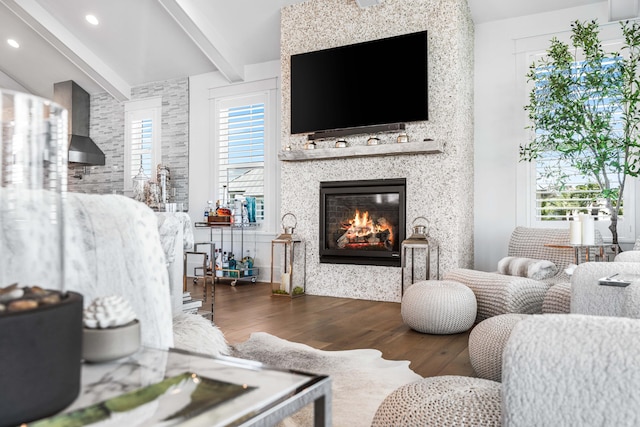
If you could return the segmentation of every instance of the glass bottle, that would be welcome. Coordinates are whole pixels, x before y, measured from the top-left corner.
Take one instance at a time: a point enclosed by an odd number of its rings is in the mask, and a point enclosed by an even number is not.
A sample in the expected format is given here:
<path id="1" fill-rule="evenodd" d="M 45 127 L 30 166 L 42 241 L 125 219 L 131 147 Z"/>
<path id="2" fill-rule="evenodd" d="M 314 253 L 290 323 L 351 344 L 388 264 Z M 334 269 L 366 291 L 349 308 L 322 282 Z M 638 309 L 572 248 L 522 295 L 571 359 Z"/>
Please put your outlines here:
<path id="1" fill-rule="evenodd" d="M 229 265 L 227 252 L 223 252 L 222 263 L 223 276 L 227 276 L 228 274 Z"/>
<path id="2" fill-rule="evenodd" d="M 231 270 L 230 272 L 230 276 L 232 277 L 236 277 L 238 276 L 236 270 L 237 263 L 235 259 L 233 253 L 229 253 L 228 265 L 229 270 Z"/>
<path id="3" fill-rule="evenodd" d="M 246 255 L 242 260 L 246 269 L 247 269 L 247 273 L 248 277 L 253 275 L 253 271 L 251 270 L 254 264 L 254 260 L 251 256 L 250 250 L 246 249 Z"/>
<path id="4" fill-rule="evenodd" d="M 215 272 L 216 277 L 222 277 L 222 251 L 216 248 L 215 253 L 215 264 L 216 274 Z"/>

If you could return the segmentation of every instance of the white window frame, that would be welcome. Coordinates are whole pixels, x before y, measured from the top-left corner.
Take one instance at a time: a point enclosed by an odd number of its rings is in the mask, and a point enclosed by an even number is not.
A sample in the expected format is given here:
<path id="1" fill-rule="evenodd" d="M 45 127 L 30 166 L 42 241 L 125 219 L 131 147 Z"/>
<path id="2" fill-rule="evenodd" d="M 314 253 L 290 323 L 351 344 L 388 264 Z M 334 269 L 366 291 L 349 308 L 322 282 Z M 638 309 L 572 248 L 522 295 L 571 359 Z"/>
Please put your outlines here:
<path id="1" fill-rule="evenodd" d="M 554 228 L 568 228 L 568 222 L 564 220 L 547 220 L 543 221 L 538 219 L 536 213 L 536 192 L 537 188 L 536 161 L 527 162 L 519 161 L 519 176 L 522 184 L 517 187 L 525 193 L 519 197 L 520 202 L 518 209 L 520 211 L 518 223 L 531 227 Z M 617 226 L 618 238 L 619 243 L 631 243 L 635 241 L 636 229 L 636 215 L 639 201 L 637 179 L 627 176 L 623 197 L 625 201 L 624 206 L 624 218 L 619 218 Z M 522 71 L 528 69 L 529 65 L 539 60 L 547 52 L 540 50 L 526 52 L 522 57 L 527 62 L 516 68 Z M 602 235 L 605 242 L 611 242 L 612 238 L 609 228 L 610 220 L 596 221 L 596 228 Z M 526 81 L 526 72 L 520 72 L 519 74 L 523 80 L 523 106 L 530 102 L 528 97 L 532 87 L 532 83 Z M 606 43 L 606 47 L 612 50 L 620 50 L 621 41 Z M 526 141 L 532 141 L 534 129 L 523 132 Z M 523 129 L 531 125 L 527 115 L 523 114 L 524 120 Z"/>
<path id="2" fill-rule="evenodd" d="M 276 222 L 276 218 L 279 201 L 279 192 L 276 187 L 276 177 L 277 159 L 276 155 L 278 114 L 277 103 L 277 78 L 256 81 L 225 86 L 211 89 L 209 94 L 210 112 L 210 121 L 212 128 L 210 135 L 211 141 L 210 180 L 213 193 L 212 197 L 222 200 L 222 195 L 217 193 L 220 186 L 218 170 L 219 158 L 219 146 L 218 137 L 219 133 L 217 115 L 218 107 L 222 101 L 237 98 L 247 98 L 255 95 L 263 98 L 265 106 L 264 119 L 264 220 L 257 223 L 261 225 L 266 225 L 266 231 L 271 230 Z"/>
<path id="3" fill-rule="evenodd" d="M 141 100 L 132 101 L 125 103 L 125 130 L 124 153 L 124 190 L 126 195 L 131 195 L 133 190 L 133 182 L 132 177 L 138 173 L 139 169 L 134 169 L 131 164 L 132 148 L 131 144 L 132 140 L 132 130 L 131 123 L 136 120 L 151 119 L 153 124 L 151 159 L 152 164 L 150 180 L 155 181 L 154 171 L 157 164 L 161 163 L 162 154 L 161 150 L 162 132 L 162 97 L 154 97 Z"/>

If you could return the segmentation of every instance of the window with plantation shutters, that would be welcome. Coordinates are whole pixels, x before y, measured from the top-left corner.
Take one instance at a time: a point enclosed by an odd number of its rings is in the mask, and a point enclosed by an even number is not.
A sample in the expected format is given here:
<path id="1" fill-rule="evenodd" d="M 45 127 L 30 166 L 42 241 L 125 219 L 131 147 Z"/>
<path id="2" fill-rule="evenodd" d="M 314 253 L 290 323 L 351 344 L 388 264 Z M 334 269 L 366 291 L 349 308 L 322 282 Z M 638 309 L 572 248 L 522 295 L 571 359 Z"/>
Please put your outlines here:
<path id="1" fill-rule="evenodd" d="M 125 105 L 125 149 L 124 174 L 125 192 L 131 191 L 133 179 L 141 173 L 148 179 L 155 179 L 156 167 L 160 162 L 161 156 L 161 98 L 152 98 L 143 100 L 130 102 Z"/>
<path id="2" fill-rule="evenodd" d="M 529 163 L 531 202 L 529 206 L 530 223 L 535 226 L 544 227 L 568 227 L 566 222 L 573 213 L 590 213 L 596 220 L 596 227 L 607 241 L 612 235 L 607 229 L 610 223 L 609 218 L 610 214 L 599 197 L 600 187 L 594 177 L 586 176 L 566 162 L 562 160 L 557 152 L 545 152 L 537 159 Z M 635 180 L 627 178 L 624 194 L 624 199 L 618 216 L 618 232 L 620 241 L 635 239 Z M 608 99 L 601 103 L 592 103 L 587 106 L 599 117 L 618 123 L 624 111 L 617 99 Z M 545 76 L 548 72 L 543 65 L 536 67 L 536 72 L 540 76 Z M 617 176 L 609 175 L 609 181 L 614 189 L 617 185 Z M 562 178 L 560 182 L 552 175 L 551 171 L 561 171 Z M 577 62 L 572 67 L 575 72 L 579 72 L 583 63 Z M 621 58 L 612 57 L 608 59 L 612 64 Z M 537 58 L 532 54 L 529 58 L 529 64 Z M 589 155 L 585 153 L 584 160 L 590 161 Z M 534 128 L 533 132 L 541 132 Z"/>
<path id="3" fill-rule="evenodd" d="M 607 220 L 609 214 L 603 203 L 598 198 L 600 186 L 593 177 L 583 175 L 566 161 L 562 160 L 557 152 L 547 152 L 535 162 L 536 185 L 535 200 L 535 216 L 537 221 L 552 221 L 565 220 L 574 212 L 582 212 L 589 211 L 592 215 L 601 220 Z M 590 102 L 588 108 L 596 116 L 611 123 L 620 123 L 620 119 L 623 113 L 623 106 L 615 99 L 608 98 L 603 102 Z M 544 79 L 548 73 L 547 66 L 541 65 L 536 70 L 537 75 Z M 579 75 L 584 65 L 579 62 L 572 64 L 572 72 Z M 612 65 L 621 58 L 607 58 L 603 65 Z M 613 188 L 617 187 L 617 178 L 612 175 L 608 177 Z M 624 220 L 623 211 L 619 211 L 619 220 Z M 587 163 L 590 159 L 586 153 L 583 160 Z M 556 176 L 562 176 L 562 182 L 557 182 Z M 550 178 L 551 172 L 560 171 L 560 175 L 556 173 Z M 575 97 L 582 96 L 576 89 Z M 544 88 L 537 89 L 541 85 L 539 83 L 536 90 L 541 92 Z M 539 134 L 539 130 L 534 130 Z"/>
<path id="4" fill-rule="evenodd" d="M 217 185 L 218 199 L 224 205 L 231 206 L 236 196 L 251 197 L 256 198 L 256 221 L 264 220 L 265 198 L 264 172 L 265 168 L 265 122 L 266 94 L 260 93 L 217 100 L 216 116 L 217 158 Z"/>
<path id="5" fill-rule="evenodd" d="M 234 208 L 235 197 L 255 198 L 256 212 L 255 218 L 262 230 L 271 231 L 276 229 L 279 203 L 277 147 L 279 99 L 278 78 L 269 78 L 230 85 L 226 85 L 210 89 L 209 95 L 211 128 L 210 136 L 211 158 L 209 200 Z"/>
<path id="6" fill-rule="evenodd" d="M 563 164 L 554 152 L 549 152 L 542 158 L 536 160 L 536 192 L 535 215 L 537 221 L 560 221 L 565 220 L 575 212 L 584 212 L 589 211 L 591 215 L 600 220 L 607 220 L 609 214 L 598 197 L 600 186 L 594 180 L 583 176 L 569 165 Z M 547 169 L 562 167 L 567 180 L 564 186 L 559 186 L 554 182 L 547 179 Z M 619 214 L 619 221 L 624 220 L 624 201 Z M 610 182 L 615 182 L 612 176 Z"/>

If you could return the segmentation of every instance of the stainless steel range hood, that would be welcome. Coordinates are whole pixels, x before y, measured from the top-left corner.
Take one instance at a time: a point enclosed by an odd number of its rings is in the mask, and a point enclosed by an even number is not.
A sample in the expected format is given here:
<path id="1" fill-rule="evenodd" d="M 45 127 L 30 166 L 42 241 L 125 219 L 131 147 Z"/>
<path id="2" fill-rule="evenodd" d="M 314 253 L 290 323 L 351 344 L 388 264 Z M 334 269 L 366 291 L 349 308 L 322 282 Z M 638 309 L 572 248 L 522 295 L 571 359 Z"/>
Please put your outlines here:
<path id="1" fill-rule="evenodd" d="M 69 152 L 68 159 L 70 164 L 85 165 L 105 165 L 105 155 L 89 136 L 90 95 L 72 80 L 67 81 L 54 84 L 54 101 L 68 110 L 69 124 Z"/>

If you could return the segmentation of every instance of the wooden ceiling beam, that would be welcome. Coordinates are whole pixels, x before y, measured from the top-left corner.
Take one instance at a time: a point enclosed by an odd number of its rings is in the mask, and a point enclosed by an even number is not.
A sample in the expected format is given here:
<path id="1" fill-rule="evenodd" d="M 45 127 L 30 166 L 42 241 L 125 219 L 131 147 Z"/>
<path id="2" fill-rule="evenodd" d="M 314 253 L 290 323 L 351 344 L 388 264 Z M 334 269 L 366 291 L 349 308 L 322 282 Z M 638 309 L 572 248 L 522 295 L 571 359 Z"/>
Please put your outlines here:
<path id="1" fill-rule="evenodd" d="M 231 48 L 226 41 L 203 15 L 199 13 L 196 7 L 189 2 L 184 0 L 159 0 L 159 2 L 211 62 L 229 82 L 239 82 L 244 81 L 244 70 L 241 62 L 237 60 Z"/>

